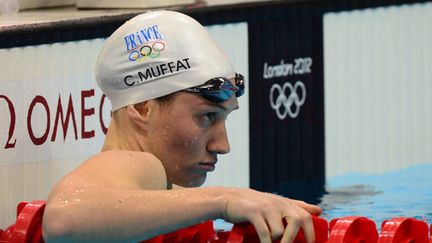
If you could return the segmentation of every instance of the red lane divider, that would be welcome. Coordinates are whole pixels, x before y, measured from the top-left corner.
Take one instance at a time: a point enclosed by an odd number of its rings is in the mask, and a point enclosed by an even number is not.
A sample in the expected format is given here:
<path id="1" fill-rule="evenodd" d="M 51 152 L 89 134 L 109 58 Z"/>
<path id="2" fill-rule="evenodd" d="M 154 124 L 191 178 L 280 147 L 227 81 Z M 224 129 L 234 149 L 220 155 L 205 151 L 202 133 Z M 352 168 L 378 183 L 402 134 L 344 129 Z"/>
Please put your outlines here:
<path id="1" fill-rule="evenodd" d="M 400 217 L 387 220 L 382 223 L 382 229 L 379 236 L 374 222 L 366 217 L 361 217 L 349 216 L 331 220 L 330 225 L 325 219 L 313 216 L 313 221 L 316 243 L 432 243 L 432 224 L 429 228 L 427 223 L 413 218 L 406 218 Z M 213 221 L 206 221 L 206 222 L 185 228 L 144 241 L 141 243 L 244 243 L 259 243 L 259 238 L 252 224 L 248 223 L 234 224 L 232 231 L 216 232 L 213 226 Z M 17 218 L 15 223 L 4 230 L 0 230 L 0 243 L 44 243 L 42 236 L 42 219 L 45 206 L 45 201 L 20 202 L 17 207 Z M 295 239 L 294 243 L 301 243 L 306 242 L 302 231 L 300 230 Z M 281 240 L 277 240 L 273 243 L 279 243 Z"/>
<path id="2" fill-rule="evenodd" d="M 257 234 L 253 225 L 249 223 L 242 223 L 238 224 L 235 224 L 230 234 L 229 235 L 227 243 L 260 243 L 259 238 Z M 315 243 L 323 243 L 327 242 L 328 238 L 328 224 L 326 220 L 322 218 L 313 217 L 313 222 L 315 234 Z M 296 243 L 305 243 L 306 241 L 303 234 L 301 228 L 294 241 Z M 272 242 L 281 242 L 279 240 Z"/>
<path id="3" fill-rule="evenodd" d="M 248 242 L 252 243 L 259 242 L 259 238 L 257 234 L 253 225 L 249 223 L 245 222 L 247 223 L 243 223 L 235 224 L 232 229 L 228 237 L 227 242 L 228 243 L 235 243 Z"/>
<path id="4" fill-rule="evenodd" d="M 143 243 L 170 243 L 174 242 L 179 243 L 187 243 L 191 242 L 196 243 L 201 243 L 218 242 L 218 238 L 214 229 L 213 225 L 213 221 L 206 221 L 206 222 L 175 231 L 173 232 L 162 235 L 156 237 L 142 242 Z"/>
<path id="5" fill-rule="evenodd" d="M 42 220 L 43 214 L 45 207 L 45 201 L 33 201 L 29 203 L 24 202 L 19 203 L 17 207 L 17 216 L 16 223 L 7 228 L 5 231 L 0 234 L 0 243 L 43 243 L 42 232 Z"/>
<path id="6" fill-rule="evenodd" d="M 390 220 L 387 220 L 382 223 L 382 228 L 381 233 L 378 240 L 378 243 L 387 243 L 406 242 L 425 243 L 429 243 L 428 234 L 428 226 L 425 222 L 412 218 L 405 218 L 402 217 L 398 218 L 394 218 Z"/>
<path id="7" fill-rule="evenodd" d="M 329 242 L 334 243 L 342 243 L 346 242 L 355 243 L 376 243 L 378 238 L 378 234 L 375 223 L 371 220 L 365 217 L 349 216 L 337 219 L 333 219 L 330 223 L 330 233 Z"/>

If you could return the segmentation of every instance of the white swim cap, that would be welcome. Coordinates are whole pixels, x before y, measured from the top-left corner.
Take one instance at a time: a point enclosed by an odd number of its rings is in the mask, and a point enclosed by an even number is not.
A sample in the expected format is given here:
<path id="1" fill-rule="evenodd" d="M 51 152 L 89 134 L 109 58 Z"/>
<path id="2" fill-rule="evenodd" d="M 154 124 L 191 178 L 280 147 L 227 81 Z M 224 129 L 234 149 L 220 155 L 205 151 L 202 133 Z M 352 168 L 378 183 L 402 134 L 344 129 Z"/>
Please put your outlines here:
<path id="1" fill-rule="evenodd" d="M 97 83 L 104 93 L 111 101 L 113 111 L 128 105 L 137 103 L 156 98 L 184 89 L 204 84 L 208 80 L 218 77 L 231 78 L 235 77 L 235 71 L 227 56 L 212 38 L 204 27 L 192 18 L 181 13 L 170 11 L 157 11 L 141 14 L 128 21 L 116 30 L 106 41 L 98 57 L 95 68 Z"/>

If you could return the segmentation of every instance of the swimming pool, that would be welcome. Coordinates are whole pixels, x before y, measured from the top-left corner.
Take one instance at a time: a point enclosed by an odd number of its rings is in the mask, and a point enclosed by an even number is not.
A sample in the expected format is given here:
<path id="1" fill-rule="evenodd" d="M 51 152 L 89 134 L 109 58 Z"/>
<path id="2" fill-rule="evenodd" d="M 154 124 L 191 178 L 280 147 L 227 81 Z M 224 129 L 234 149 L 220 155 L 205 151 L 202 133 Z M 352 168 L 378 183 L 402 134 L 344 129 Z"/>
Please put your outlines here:
<path id="1" fill-rule="evenodd" d="M 327 219 L 331 219 L 349 215 L 364 216 L 374 220 L 379 229 L 383 220 L 401 216 L 402 217 L 412 217 L 425 221 L 430 225 L 432 222 L 432 163 L 418 165 L 399 170 L 378 174 L 362 174 L 352 173 L 327 179 L 326 192 L 320 199 L 319 205 L 323 208 L 323 217 Z"/>
<path id="2" fill-rule="evenodd" d="M 347 216 L 364 216 L 376 222 L 377 229 L 381 229 L 381 223 L 385 220 L 397 217 L 410 217 L 425 221 L 428 225 L 432 224 L 432 163 L 429 163 L 379 174 L 366 174 L 352 173 L 334 177 L 327 179 L 326 185 L 324 191 L 319 188 L 311 189 L 315 185 L 305 184 L 303 190 L 298 182 L 293 187 L 286 186 L 281 187 L 274 193 L 290 197 L 300 196 L 304 200 L 317 204 L 322 207 L 323 213 L 321 216 L 330 222 L 331 219 Z M 222 220 L 216 220 L 214 225 L 215 229 L 226 231 L 230 231 L 233 225 Z M 286 191 L 295 188 L 296 192 Z"/>

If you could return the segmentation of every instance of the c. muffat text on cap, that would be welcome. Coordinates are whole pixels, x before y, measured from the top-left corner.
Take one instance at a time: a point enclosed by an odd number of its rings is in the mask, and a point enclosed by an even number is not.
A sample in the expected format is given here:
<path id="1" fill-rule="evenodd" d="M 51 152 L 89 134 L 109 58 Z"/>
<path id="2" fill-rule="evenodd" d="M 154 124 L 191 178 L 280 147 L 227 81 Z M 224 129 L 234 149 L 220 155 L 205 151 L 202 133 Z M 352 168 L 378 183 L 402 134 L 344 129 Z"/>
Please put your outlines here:
<path id="1" fill-rule="evenodd" d="M 118 28 L 105 42 L 98 56 L 95 68 L 96 81 L 103 92 L 111 101 L 113 111 L 128 105 L 137 103 L 156 98 L 188 88 L 200 85 L 213 78 L 218 77 L 231 78 L 235 76 L 235 71 L 226 54 L 202 25 L 192 18 L 182 13 L 162 10 L 158 11 L 143 13 L 131 19 Z"/>

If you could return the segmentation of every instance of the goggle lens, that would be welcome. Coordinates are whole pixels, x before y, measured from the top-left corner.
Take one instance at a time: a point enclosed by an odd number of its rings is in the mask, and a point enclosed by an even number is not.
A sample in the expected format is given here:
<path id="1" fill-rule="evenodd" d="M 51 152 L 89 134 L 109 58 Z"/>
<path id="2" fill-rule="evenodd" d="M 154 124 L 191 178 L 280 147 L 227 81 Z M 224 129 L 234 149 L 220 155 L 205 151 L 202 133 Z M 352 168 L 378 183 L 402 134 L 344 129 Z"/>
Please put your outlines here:
<path id="1" fill-rule="evenodd" d="M 240 74 L 236 73 L 234 80 L 235 80 L 235 87 L 230 80 L 221 77 L 212 79 L 206 82 L 202 85 L 190 88 L 183 90 L 187 92 L 197 93 L 201 95 L 208 100 L 212 101 L 217 103 L 227 101 L 234 93 L 238 98 L 244 94 L 245 80 L 244 76 Z"/>

